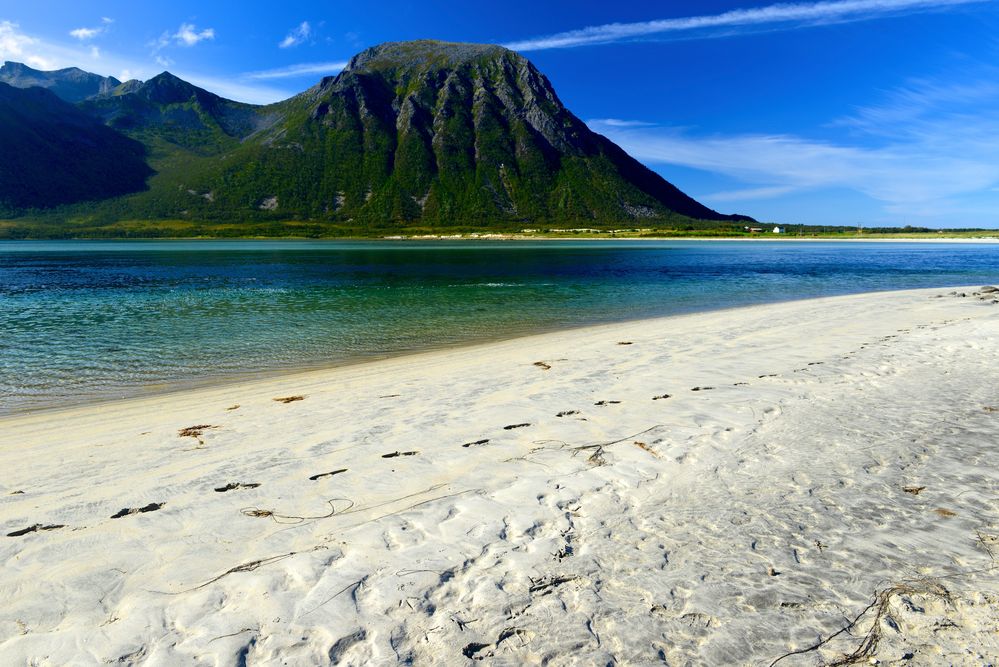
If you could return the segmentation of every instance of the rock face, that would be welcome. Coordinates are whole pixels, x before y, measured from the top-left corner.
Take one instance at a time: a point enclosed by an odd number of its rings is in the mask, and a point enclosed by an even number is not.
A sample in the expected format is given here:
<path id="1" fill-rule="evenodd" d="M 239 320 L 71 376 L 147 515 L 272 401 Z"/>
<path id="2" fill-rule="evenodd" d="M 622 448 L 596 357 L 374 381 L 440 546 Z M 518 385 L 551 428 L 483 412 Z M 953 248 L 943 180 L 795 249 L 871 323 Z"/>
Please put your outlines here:
<path id="1" fill-rule="evenodd" d="M 0 210 L 8 211 L 103 199 L 142 190 L 151 171 L 144 159 L 145 149 L 140 143 L 122 135 L 42 88 L 19 89 L 0 82 L 0 174 Z"/>
<path id="2" fill-rule="evenodd" d="M 323 79 L 320 84 L 291 100 L 271 107 L 282 119 L 255 139 L 251 157 L 236 156 L 229 162 L 228 183 L 246 201 L 258 201 L 263 193 L 278 193 L 283 210 L 292 209 L 309 216 L 337 215 L 349 217 L 427 221 L 434 224 L 454 224 L 472 221 L 518 220 L 568 223 L 601 220 L 627 221 L 680 215 L 698 219 L 733 220 L 698 203 L 589 128 L 564 107 L 547 78 L 522 56 L 498 46 L 421 41 L 383 44 L 356 55 L 338 76 Z M 256 184 L 262 173 L 269 177 Z"/>
<path id="3" fill-rule="evenodd" d="M 7 61 L 0 69 L 0 81 L 17 88 L 39 87 L 46 88 L 64 100 L 73 103 L 107 93 L 122 83 L 116 79 L 86 72 L 75 67 L 51 71 L 36 70 L 21 63 Z"/>

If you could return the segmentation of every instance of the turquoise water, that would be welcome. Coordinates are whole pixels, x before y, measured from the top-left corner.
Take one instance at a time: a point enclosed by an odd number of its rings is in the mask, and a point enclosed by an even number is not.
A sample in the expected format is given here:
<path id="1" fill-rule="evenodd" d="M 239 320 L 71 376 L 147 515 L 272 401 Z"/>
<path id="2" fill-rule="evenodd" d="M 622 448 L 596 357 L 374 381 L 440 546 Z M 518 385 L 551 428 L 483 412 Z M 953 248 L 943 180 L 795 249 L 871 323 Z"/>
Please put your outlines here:
<path id="1" fill-rule="evenodd" d="M 800 298 L 865 291 L 999 282 L 999 245 L 982 244 L 751 242 L 395 242 L 222 241 L 52 242 L 0 242 L 0 413 L 157 391 L 230 377 L 334 365 L 354 360 L 597 323 Z"/>

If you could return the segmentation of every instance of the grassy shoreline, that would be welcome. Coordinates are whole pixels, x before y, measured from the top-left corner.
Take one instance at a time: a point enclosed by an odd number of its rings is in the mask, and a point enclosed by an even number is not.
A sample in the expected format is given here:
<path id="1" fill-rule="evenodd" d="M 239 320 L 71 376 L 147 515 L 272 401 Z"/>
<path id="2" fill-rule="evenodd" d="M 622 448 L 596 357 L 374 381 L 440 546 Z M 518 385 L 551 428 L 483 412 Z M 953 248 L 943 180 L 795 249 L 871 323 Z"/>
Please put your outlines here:
<path id="1" fill-rule="evenodd" d="M 688 221 L 683 224 L 662 220 L 645 227 L 615 227 L 613 223 L 580 222 L 574 227 L 555 227 L 537 223 L 531 226 L 527 223 L 440 226 L 384 222 L 374 226 L 354 221 L 284 220 L 249 219 L 237 221 L 217 221 L 182 219 L 160 219 L 100 221 L 90 217 L 67 216 L 61 219 L 52 217 L 0 219 L 0 240 L 88 239 L 283 239 L 348 240 L 400 239 L 419 240 L 450 240 L 637 239 L 663 240 L 682 239 L 754 240 L 861 240 L 904 239 L 908 240 L 981 239 L 999 239 L 999 229 L 966 228 L 942 229 L 891 227 L 861 229 L 844 226 L 778 225 L 774 223 L 748 225 L 705 221 Z M 783 233 L 772 233 L 775 227 L 781 228 Z M 749 231 L 752 227 L 763 231 Z"/>
<path id="2" fill-rule="evenodd" d="M 763 232 L 747 232 L 729 227 L 693 229 L 662 228 L 620 229 L 607 228 L 547 229 L 477 228 L 472 226 L 458 227 L 383 227 L 369 228 L 298 221 L 264 224 L 206 223 L 181 220 L 125 221 L 105 226 L 70 221 L 57 225 L 35 221 L 0 219 L 0 240 L 75 240 L 236 239 L 384 240 L 670 240 L 678 239 L 772 241 L 825 240 L 877 241 L 882 240 L 999 240 L 999 229 L 976 229 L 917 231 L 855 231 L 817 229 L 774 234 L 768 224 Z"/>

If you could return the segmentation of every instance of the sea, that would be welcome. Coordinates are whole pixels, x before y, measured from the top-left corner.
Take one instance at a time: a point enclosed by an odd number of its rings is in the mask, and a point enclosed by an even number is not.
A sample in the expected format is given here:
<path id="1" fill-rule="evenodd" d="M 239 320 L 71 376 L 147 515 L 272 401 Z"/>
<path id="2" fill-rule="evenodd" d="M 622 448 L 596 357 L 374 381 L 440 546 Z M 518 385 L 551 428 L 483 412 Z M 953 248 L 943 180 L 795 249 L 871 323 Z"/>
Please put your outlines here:
<path id="1" fill-rule="evenodd" d="M 873 291 L 999 283 L 999 244 L 982 243 L 762 241 L 358 241 L 152 240 L 148 241 L 0 241 L 0 414 L 81 404 L 277 374 L 597 324 L 798 299 Z"/>

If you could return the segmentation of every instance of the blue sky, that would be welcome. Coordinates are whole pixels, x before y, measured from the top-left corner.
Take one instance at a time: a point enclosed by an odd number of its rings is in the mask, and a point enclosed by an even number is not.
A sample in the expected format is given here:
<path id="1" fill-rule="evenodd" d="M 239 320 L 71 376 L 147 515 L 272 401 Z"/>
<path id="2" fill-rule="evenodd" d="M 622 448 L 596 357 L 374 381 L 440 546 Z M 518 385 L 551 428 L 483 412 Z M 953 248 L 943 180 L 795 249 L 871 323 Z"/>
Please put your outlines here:
<path id="1" fill-rule="evenodd" d="M 406 2 L 245 2 L 235 5 L 175 0 L 169 3 L 77 2 L 4 3 L 0 8 L 0 59 L 24 62 L 41 70 L 72 66 L 117 77 L 146 79 L 166 69 L 226 97 L 257 103 L 277 101 L 309 87 L 325 74 L 335 74 L 353 53 L 383 41 L 429 38 L 505 44 L 525 54 L 551 79 L 564 102 L 574 113 L 694 197 L 715 208 L 786 223 L 868 225 L 999 226 L 999 0 L 835 0 L 787 3 L 722 0 L 651 2 L 505 2 L 500 3 Z"/>

